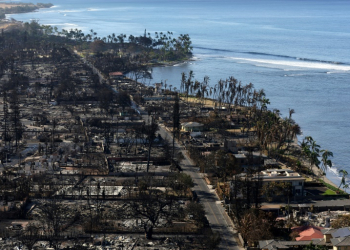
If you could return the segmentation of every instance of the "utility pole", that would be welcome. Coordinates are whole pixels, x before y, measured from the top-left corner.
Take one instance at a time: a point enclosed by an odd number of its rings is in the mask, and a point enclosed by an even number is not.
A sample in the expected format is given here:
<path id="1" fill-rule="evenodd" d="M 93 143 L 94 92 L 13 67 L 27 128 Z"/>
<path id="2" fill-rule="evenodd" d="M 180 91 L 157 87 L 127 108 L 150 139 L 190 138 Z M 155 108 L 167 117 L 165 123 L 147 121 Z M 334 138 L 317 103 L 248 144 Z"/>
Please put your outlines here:
<path id="1" fill-rule="evenodd" d="M 4 120 L 4 136 L 5 144 L 5 148 L 8 149 L 8 144 L 7 146 L 9 140 L 8 132 L 8 109 L 7 94 L 5 89 L 4 91 L 3 104 Z M 7 154 L 6 152 L 6 156 L 7 158 Z"/>
<path id="2" fill-rule="evenodd" d="M 179 102 L 179 98 L 178 93 L 176 93 L 174 105 L 173 112 L 173 159 L 175 156 L 175 137 L 178 136 L 180 125 L 180 113 Z"/>

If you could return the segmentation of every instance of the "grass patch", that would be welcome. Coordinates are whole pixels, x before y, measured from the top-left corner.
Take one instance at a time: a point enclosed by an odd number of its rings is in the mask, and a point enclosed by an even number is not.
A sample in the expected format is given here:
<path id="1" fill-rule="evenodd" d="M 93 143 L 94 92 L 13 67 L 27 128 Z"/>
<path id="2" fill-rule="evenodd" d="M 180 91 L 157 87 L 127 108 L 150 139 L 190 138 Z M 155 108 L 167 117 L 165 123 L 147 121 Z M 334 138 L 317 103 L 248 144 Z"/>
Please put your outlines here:
<path id="1" fill-rule="evenodd" d="M 346 195 L 347 193 L 341 190 L 338 190 L 338 188 L 331 185 L 327 183 L 326 183 L 321 179 L 319 179 L 319 183 L 320 182 L 329 189 L 333 191 L 337 194 Z"/>
<path id="2" fill-rule="evenodd" d="M 330 189 L 328 189 L 321 195 L 335 195 L 338 194 L 334 191 Z"/>

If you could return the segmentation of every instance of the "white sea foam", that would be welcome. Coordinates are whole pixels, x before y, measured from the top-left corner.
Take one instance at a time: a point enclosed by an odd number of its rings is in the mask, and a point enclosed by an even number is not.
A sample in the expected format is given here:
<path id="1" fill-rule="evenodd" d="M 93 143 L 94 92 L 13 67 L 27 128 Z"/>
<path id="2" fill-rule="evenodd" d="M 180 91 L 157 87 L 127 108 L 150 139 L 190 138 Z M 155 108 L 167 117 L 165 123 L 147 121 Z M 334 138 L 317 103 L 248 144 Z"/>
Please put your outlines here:
<path id="1" fill-rule="evenodd" d="M 57 26 L 61 26 L 65 24 L 57 23 L 58 24 L 54 23 L 48 23 L 45 25 L 49 25 L 54 27 Z"/>
<path id="2" fill-rule="evenodd" d="M 307 74 L 290 74 L 288 75 L 284 75 L 285 77 L 289 77 L 302 76 L 309 75 Z"/>
<path id="3" fill-rule="evenodd" d="M 266 67 L 279 68 L 286 70 L 285 67 L 293 68 L 296 69 L 305 68 L 316 69 L 333 70 L 338 71 L 342 73 L 344 73 L 344 71 L 350 71 L 350 66 L 348 65 L 339 65 L 327 63 L 310 62 L 300 61 L 275 60 L 262 59 L 244 58 L 235 57 L 231 57 L 231 60 L 232 59 L 247 63 L 251 63 L 257 66 L 262 66 Z"/>
<path id="4" fill-rule="evenodd" d="M 82 12 L 85 10 L 80 9 L 77 9 L 73 10 L 63 10 L 59 12 L 61 13 L 73 13 Z"/>
<path id="5" fill-rule="evenodd" d="M 88 8 L 87 11 L 92 11 L 90 12 L 97 11 L 103 11 L 108 9 L 96 8 Z"/>
<path id="6" fill-rule="evenodd" d="M 341 179 L 341 177 L 339 175 L 339 171 L 334 165 L 330 168 L 328 168 L 328 171 L 335 175 L 337 178 Z"/>
<path id="7" fill-rule="evenodd" d="M 71 23 L 64 23 L 63 25 L 67 26 L 71 26 L 78 27 L 78 25 Z"/>
<path id="8" fill-rule="evenodd" d="M 343 71 L 329 71 L 325 73 L 330 74 L 345 73 Z"/>

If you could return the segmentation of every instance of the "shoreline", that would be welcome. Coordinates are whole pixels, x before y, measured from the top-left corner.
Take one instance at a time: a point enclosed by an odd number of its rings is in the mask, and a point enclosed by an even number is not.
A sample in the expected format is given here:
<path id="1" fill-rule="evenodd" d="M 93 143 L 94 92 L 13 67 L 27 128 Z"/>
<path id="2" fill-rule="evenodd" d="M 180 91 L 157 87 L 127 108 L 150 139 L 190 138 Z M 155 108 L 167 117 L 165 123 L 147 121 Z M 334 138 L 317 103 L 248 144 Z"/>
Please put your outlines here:
<path id="1" fill-rule="evenodd" d="M 331 180 L 327 177 L 327 172 L 331 171 L 330 170 L 326 171 L 326 173 L 322 170 L 314 165 L 313 165 L 311 169 L 313 173 L 313 177 L 312 175 L 307 175 L 311 177 L 311 178 L 315 178 L 316 180 L 320 179 L 326 183 L 333 186 L 338 189 L 338 187 L 339 185 L 336 184 Z M 291 146 L 295 147 L 300 149 L 300 145 L 298 144 L 298 140 L 296 137 L 291 144 Z M 301 159 L 302 164 L 306 167 L 310 166 L 310 165 L 305 159 Z M 339 188 L 341 190 L 345 192 L 345 193 L 349 193 L 347 191 L 342 188 Z"/>
<path id="2" fill-rule="evenodd" d="M 191 61 L 195 61 L 196 60 L 192 58 L 194 58 L 193 53 L 191 53 L 191 56 L 186 59 L 174 61 L 167 61 L 152 63 L 149 64 L 150 67 L 171 67 L 179 64 L 183 64 Z"/>
<path id="3" fill-rule="evenodd" d="M 15 20 L 14 18 L 8 18 L 7 15 L 16 14 L 21 14 L 35 12 L 40 9 L 48 8 L 52 8 L 54 5 L 51 3 L 46 4 L 38 3 L 35 4 L 31 3 L 24 3 L 18 2 L 20 3 L 14 3 L 0 0 L 0 10 L 1 14 L 0 23 L 0 29 L 7 29 L 11 26 L 13 26 L 17 24 L 22 24 L 23 22 Z M 21 7 L 22 9 L 18 9 L 18 7 Z M 23 11 L 23 8 L 28 8 L 24 10 Z M 11 13 L 6 13 L 9 12 Z"/>
<path id="4" fill-rule="evenodd" d="M 186 63 L 192 61 L 196 61 L 193 59 L 195 55 L 191 54 L 191 56 L 185 60 L 174 61 L 168 62 L 162 62 L 150 63 L 149 66 L 153 68 L 154 67 L 165 67 L 174 66 L 178 64 L 181 64 Z M 6 19 L 0 19 L 0 30 L 2 29 L 7 30 L 12 27 L 23 24 L 23 22 L 22 21 L 18 21 L 12 18 L 10 19 L 4 18 Z M 319 173 L 321 172 L 324 173 L 320 169 L 315 166 L 312 166 L 312 171 L 315 177 L 321 179 L 326 183 L 335 187 L 338 188 L 338 185 L 337 185 L 325 175 Z M 5 1 L 2 1 L 0 0 L 0 4 L 12 4 Z M 296 139 L 296 143 L 295 141 L 293 141 L 293 145 L 299 147 L 299 146 Z M 33 12 L 37 11 L 35 10 L 32 11 L 16 13 L 17 14 Z M 54 5 L 50 7 L 47 8 L 52 8 Z M 205 98 L 208 99 L 210 102 L 210 98 Z M 19 5 L 17 4 L 13 4 L 17 6 Z M 341 187 L 340 189 L 344 191 Z M 37 8 L 40 9 L 42 8 Z"/>
<path id="5" fill-rule="evenodd" d="M 313 165 L 311 169 L 313 173 L 312 175 L 306 175 L 313 179 L 317 179 L 316 180 L 320 179 L 326 183 L 338 189 L 339 186 L 339 183 L 338 185 L 331 180 L 331 179 L 327 177 L 327 172 L 330 172 L 329 168 L 328 171 L 325 173 L 319 168 L 314 165 Z M 214 99 L 210 98 L 205 98 L 204 102 L 204 106 L 213 106 L 215 101 Z M 298 144 L 298 140 L 296 137 L 290 145 L 293 147 L 300 149 L 300 145 Z M 302 163 L 305 167 L 309 167 L 310 165 L 305 159 L 301 159 Z M 196 102 L 197 98 L 192 96 L 188 98 L 192 99 L 191 100 L 191 102 Z M 342 191 L 346 193 L 348 193 L 347 191 L 342 188 L 339 188 Z"/>

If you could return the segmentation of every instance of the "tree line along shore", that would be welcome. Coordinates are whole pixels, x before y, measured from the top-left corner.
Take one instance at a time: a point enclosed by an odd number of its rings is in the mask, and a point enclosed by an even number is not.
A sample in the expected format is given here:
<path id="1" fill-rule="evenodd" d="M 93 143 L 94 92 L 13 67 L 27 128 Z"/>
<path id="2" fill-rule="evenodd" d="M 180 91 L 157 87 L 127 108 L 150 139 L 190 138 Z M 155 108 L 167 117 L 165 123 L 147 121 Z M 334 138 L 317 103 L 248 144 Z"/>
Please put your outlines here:
<path id="1" fill-rule="evenodd" d="M 12 14 L 25 13 L 35 11 L 41 8 L 49 8 L 53 6 L 53 4 L 49 3 L 39 3 L 35 4 L 29 3 L 12 3 L 0 2 L 0 19 L 4 19 L 6 14 Z"/>
<path id="2" fill-rule="evenodd" d="M 299 204 L 305 204 L 316 199 L 349 198 L 340 188 L 346 186 L 344 170 L 342 185 L 333 188 L 323 184 L 313 167 L 325 171 L 332 166 L 332 153 L 320 147 L 309 135 L 296 147 L 293 142 L 301 129 L 292 117 L 294 109 L 284 118 L 279 111 L 267 108 L 270 103 L 264 91 L 255 89 L 253 84 L 244 84 L 233 77 L 221 80 L 213 86 L 208 75 L 201 81 L 195 79 L 195 72 L 183 72 L 180 84 L 164 82 L 149 85 L 151 67 L 156 63 L 184 60 L 191 56 L 191 40 L 187 34 L 174 39 L 171 32 L 150 34 L 145 30 L 141 36 L 112 35 L 100 38 L 92 29 L 86 35 L 80 30 L 61 30 L 32 21 L 0 34 L 1 115 L 1 197 L 5 208 L 0 211 L 1 219 L 10 218 L 26 221 L 25 230 L 14 230 L 5 219 L 0 235 L 31 248 L 41 240 L 58 250 L 62 244 L 78 242 L 82 249 L 90 249 L 96 244 L 125 244 L 129 242 L 114 238 L 119 234 L 138 233 L 139 249 L 146 246 L 148 239 L 160 246 L 171 243 L 191 249 L 215 249 L 220 244 L 220 235 L 210 227 L 210 220 L 205 215 L 201 192 L 191 192 L 194 184 L 183 163 L 187 155 L 191 160 L 191 172 L 200 172 L 208 184 L 214 189 L 245 242 L 252 245 L 272 237 L 290 238 L 289 228 L 306 222 L 300 217 L 277 223 L 276 218 L 280 212 L 291 214 Z M 264 205 L 273 203 L 282 204 L 276 212 L 263 212 Z M 159 234 L 176 235 L 167 239 L 157 238 Z M 266 185 L 267 177 L 281 177 Z M 324 207 L 308 206 L 313 212 Z M 282 181 L 286 176 L 298 182 Z M 97 240 L 90 235 L 104 235 Z"/>

